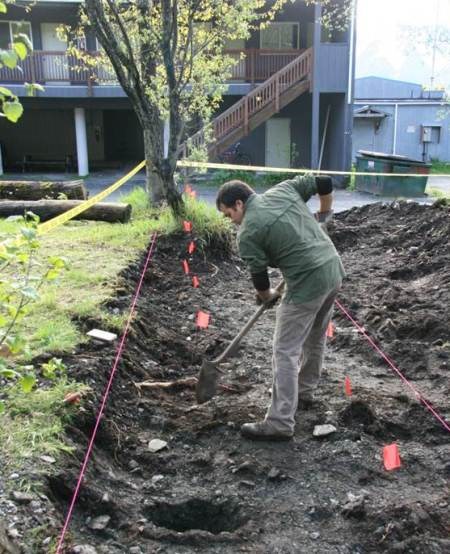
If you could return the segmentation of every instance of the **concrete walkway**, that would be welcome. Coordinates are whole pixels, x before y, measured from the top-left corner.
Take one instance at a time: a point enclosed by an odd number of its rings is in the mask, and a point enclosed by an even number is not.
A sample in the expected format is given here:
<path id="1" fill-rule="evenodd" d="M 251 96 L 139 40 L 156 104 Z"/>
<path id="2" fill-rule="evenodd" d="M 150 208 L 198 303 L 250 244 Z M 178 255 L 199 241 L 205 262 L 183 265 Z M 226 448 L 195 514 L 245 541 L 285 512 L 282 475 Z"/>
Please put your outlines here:
<path id="1" fill-rule="evenodd" d="M 378 202 L 392 202 L 396 198 L 376 196 L 367 193 L 355 192 L 350 192 L 346 190 L 335 190 L 335 212 L 347 210 L 353 207 Z M 127 173 L 133 166 L 119 170 L 106 170 L 93 173 L 86 178 L 85 182 L 91 196 L 99 193 Z M 41 180 L 45 181 L 58 180 L 71 180 L 80 178 L 75 174 L 55 173 L 13 173 L 3 175 L 0 179 L 5 180 Z M 111 202 L 120 201 L 121 197 L 129 193 L 136 187 L 145 187 L 145 173 L 141 171 L 120 188 L 104 200 Z M 199 198 L 214 204 L 217 187 L 208 186 L 205 182 L 195 187 Z M 427 185 L 450 195 L 450 174 L 448 178 L 430 178 Z M 435 200 L 431 197 L 426 196 L 417 198 L 408 199 L 427 204 Z M 314 196 L 309 203 L 312 210 L 316 210 L 318 201 Z"/>

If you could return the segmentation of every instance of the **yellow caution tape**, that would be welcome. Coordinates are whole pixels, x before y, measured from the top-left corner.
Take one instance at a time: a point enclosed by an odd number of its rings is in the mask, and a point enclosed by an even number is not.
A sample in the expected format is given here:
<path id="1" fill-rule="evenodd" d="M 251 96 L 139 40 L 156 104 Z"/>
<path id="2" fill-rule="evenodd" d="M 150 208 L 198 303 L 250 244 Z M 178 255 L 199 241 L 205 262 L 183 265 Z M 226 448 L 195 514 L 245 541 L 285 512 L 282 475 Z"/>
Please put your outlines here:
<path id="1" fill-rule="evenodd" d="M 305 173 L 335 175 L 375 176 L 392 177 L 426 177 L 431 178 L 444 177 L 450 177 L 444 174 L 390 173 L 363 172 L 351 171 L 317 170 L 301 168 L 268 167 L 206 162 L 180 160 L 176 163 L 178 167 L 206 169 L 237 170 L 259 172 L 287 173 L 300 174 Z M 142 169 L 145 165 L 145 160 L 140 163 L 127 174 L 103 191 L 68 211 L 46 222 L 39 225 L 38 230 L 39 234 L 44 234 L 70 220 L 102 200 L 121 186 Z"/>
<path id="2" fill-rule="evenodd" d="M 293 173 L 297 174 L 302 173 L 323 174 L 330 175 L 349 175 L 376 176 L 399 177 L 445 177 L 449 178 L 449 175 L 441 174 L 427 174 L 405 173 L 383 173 L 367 172 L 347 171 L 321 170 L 317 170 L 301 168 L 281 168 L 258 166 L 241 165 L 191 161 L 185 160 L 179 160 L 176 166 L 181 167 L 208 169 L 221 169 L 265 172 L 286 173 Z"/>
<path id="3" fill-rule="evenodd" d="M 77 206 L 60 215 L 53 218 L 46 222 L 39 225 L 38 230 L 38 234 L 44 234 L 70 220 L 102 200 L 121 186 L 145 166 L 145 161 L 142 161 L 126 175 L 101 192 Z"/>

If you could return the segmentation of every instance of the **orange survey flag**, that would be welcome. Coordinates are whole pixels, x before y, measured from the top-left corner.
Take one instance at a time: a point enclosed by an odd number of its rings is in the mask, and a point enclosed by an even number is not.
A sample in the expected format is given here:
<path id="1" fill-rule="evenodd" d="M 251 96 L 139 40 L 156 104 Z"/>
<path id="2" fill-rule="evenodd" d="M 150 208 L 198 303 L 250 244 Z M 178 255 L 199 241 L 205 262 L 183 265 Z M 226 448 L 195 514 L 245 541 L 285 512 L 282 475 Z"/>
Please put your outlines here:
<path id="1" fill-rule="evenodd" d="M 183 262 L 182 263 L 184 272 L 186 275 L 189 274 L 189 265 L 187 261 L 188 260 L 183 260 Z"/>
<path id="2" fill-rule="evenodd" d="M 188 246 L 188 253 L 191 254 L 195 251 L 196 246 L 194 241 L 191 241 Z"/>
<path id="3" fill-rule="evenodd" d="M 326 337 L 329 338 L 333 338 L 334 334 L 334 324 L 330 321 L 327 328 L 326 333 Z"/>
<path id="4" fill-rule="evenodd" d="M 401 462 L 398 447 L 396 443 L 392 443 L 394 444 L 388 445 L 383 447 L 383 456 L 384 466 L 387 471 L 392 470 L 401 467 Z"/>
<path id="5" fill-rule="evenodd" d="M 183 228 L 185 232 L 191 232 L 192 230 L 192 222 L 188 221 L 184 221 L 183 224 Z"/>
<path id="6" fill-rule="evenodd" d="M 345 393 L 347 396 L 351 396 L 352 394 L 352 388 L 350 380 L 348 376 L 346 376 L 345 379 L 344 387 L 345 389 Z"/>
<path id="7" fill-rule="evenodd" d="M 210 316 L 210 315 L 211 314 L 200 311 L 197 314 L 197 318 L 196 323 L 197 327 L 202 328 L 207 328 L 209 324 Z"/>
<path id="8" fill-rule="evenodd" d="M 200 284 L 198 279 L 197 276 L 193 276 L 192 281 L 192 285 L 194 288 L 198 288 Z"/>

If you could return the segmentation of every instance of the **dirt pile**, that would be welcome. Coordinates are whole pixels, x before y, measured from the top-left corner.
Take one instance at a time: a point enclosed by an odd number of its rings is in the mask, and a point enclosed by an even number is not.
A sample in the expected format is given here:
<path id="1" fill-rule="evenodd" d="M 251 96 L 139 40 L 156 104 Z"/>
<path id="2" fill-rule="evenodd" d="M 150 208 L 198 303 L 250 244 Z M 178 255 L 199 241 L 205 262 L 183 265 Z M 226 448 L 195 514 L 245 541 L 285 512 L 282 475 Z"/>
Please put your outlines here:
<path id="1" fill-rule="evenodd" d="M 217 355 L 254 310 L 252 287 L 238 258 L 220 259 L 213 252 L 195 253 L 190 265 L 200 279 L 201 287 L 193 290 L 190 279 L 183 275 L 180 262 L 186 249 L 182 238 L 169 240 L 161 236 L 144 285 L 133 325 L 71 523 L 67 552 L 109 553 L 227 553 L 248 552 L 256 554 L 413 552 L 445 553 L 449 551 L 449 434 L 409 395 L 399 379 L 391 373 L 344 318 L 336 314 L 337 332 L 329 347 L 316 408 L 298 413 L 295 440 L 287 443 L 253 443 L 239 437 L 239 424 L 261 418 L 269 401 L 271 344 L 274 311 L 266 314 L 244 342 L 238 356 L 226 365 L 221 389 L 214 400 L 197 407 L 191 379 L 171 388 L 140 388 L 141 381 L 168 381 L 195 376 L 203 357 Z M 390 206 L 372 205 L 337 215 L 331 234 L 343 256 L 348 275 L 340 300 L 380 343 L 444 417 L 449 417 L 448 345 L 450 292 L 448 270 L 449 209 L 398 202 Z M 49 480 L 48 494 L 52 508 L 65 515 L 116 348 L 94 344 L 68 359 L 72 374 L 85 381 L 94 389 L 69 433 L 76 451 Z M 123 287 L 109 308 L 128 307 L 140 268 L 134 267 L 125 272 Z M 391 473 L 383 470 L 381 448 L 395 440 L 399 445 L 403 468 Z M 195 330 L 194 314 L 199 308 L 211 312 L 212 323 L 207 330 Z M 322 439 L 312 437 L 315 424 L 333 424 L 338 431 Z M 152 439 L 163 439 L 168 445 L 155 453 L 148 446 Z M 352 380 L 353 397 L 345 397 L 343 384 L 345 374 Z M 57 534 L 61 521 L 53 520 L 47 534 Z M 34 513 L 34 526 L 45 521 Z M 45 545 L 27 552 L 47 552 Z"/>
<path id="2" fill-rule="evenodd" d="M 449 298 L 450 280 L 450 215 L 449 208 L 439 203 L 432 206 L 425 206 L 410 202 L 395 202 L 391 204 L 373 204 L 338 214 L 331 235 L 338 249 L 342 254 L 345 266 L 349 274 L 341 300 L 371 333 L 377 341 L 401 367 L 407 376 L 436 378 L 440 375 L 448 376 L 450 324 Z M 368 352 L 359 337 L 351 334 L 339 333 L 338 346 L 354 347 L 355 351 Z M 349 323 L 339 316 L 338 321 L 345 328 L 349 328 Z M 437 367 L 445 372 L 441 375 Z"/>

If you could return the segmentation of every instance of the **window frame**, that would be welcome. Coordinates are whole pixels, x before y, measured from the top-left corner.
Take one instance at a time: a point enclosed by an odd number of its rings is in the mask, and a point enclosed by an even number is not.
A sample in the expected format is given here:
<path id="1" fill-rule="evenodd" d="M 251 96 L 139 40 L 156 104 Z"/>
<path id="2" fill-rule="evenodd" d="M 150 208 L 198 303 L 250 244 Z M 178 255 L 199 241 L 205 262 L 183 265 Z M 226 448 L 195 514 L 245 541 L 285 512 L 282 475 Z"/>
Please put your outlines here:
<path id="1" fill-rule="evenodd" d="M 300 50 L 300 22 L 296 21 L 273 21 L 268 24 L 268 28 L 273 25 L 282 26 L 290 25 L 288 26 L 297 26 L 297 31 L 296 35 L 297 39 L 297 47 L 292 47 L 291 50 Z M 272 50 L 272 48 L 263 48 L 262 44 L 263 34 L 264 29 L 260 28 L 259 33 L 259 44 L 260 50 Z M 289 49 L 279 47 L 278 50 L 287 50 Z"/>
<path id="2" fill-rule="evenodd" d="M 13 39 L 12 24 L 21 24 L 19 25 L 27 24 L 29 28 L 29 37 L 32 45 L 34 46 L 33 35 L 33 33 L 31 21 L 25 20 L 1 20 L 0 23 L 7 23 L 9 28 L 9 40 L 10 40 L 9 44 L 8 49 L 12 48 Z"/>

